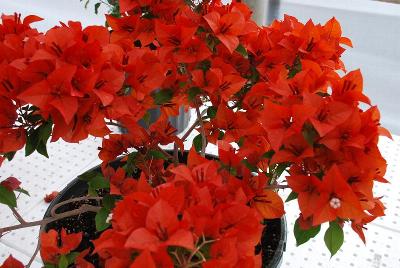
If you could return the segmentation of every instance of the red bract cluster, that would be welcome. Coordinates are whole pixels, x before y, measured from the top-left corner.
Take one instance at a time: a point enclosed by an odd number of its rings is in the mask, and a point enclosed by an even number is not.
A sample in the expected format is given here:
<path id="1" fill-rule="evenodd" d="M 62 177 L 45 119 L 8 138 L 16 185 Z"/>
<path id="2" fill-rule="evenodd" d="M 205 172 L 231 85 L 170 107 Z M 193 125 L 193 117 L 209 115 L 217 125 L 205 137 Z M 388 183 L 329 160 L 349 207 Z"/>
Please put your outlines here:
<path id="1" fill-rule="evenodd" d="M 176 262 L 183 267 L 191 263 L 204 262 L 202 267 L 230 267 L 234 266 L 243 267 L 259 267 L 261 263 L 261 255 L 255 256 L 254 247 L 259 241 L 263 227 L 261 223 L 262 216 L 247 205 L 253 198 L 252 191 L 244 192 L 248 186 L 245 180 L 241 180 L 230 175 L 226 169 L 221 170 L 217 162 L 200 157 L 193 149 L 189 154 L 188 166 L 182 165 L 169 168 L 164 175 L 167 181 L 156 187 L 151 187 L 148 183 L 145 176 L 142 176 L 128 194 L 117 205 L 113 211 L 111 222 L 112 228 L 104 232 L 98 240 L 94 241 L 96 251 L 105 261 L 105 267 L 158 267 L 173 267 Z M 210 259 L 201 259 L 202 254 L 210 254 Z M 173 246 L 174 262 L 169 255 Z M 134 261 L 129 257 L 133 255 L 139 255 Z M 279 214 L 273 216 L 282 216 L 283 209 Z"/>
<path id="2" fill-rule="evenodd" d="M 340 58 L 346 46 L 352 46 L 351 41 L 342 35 L 339 23 L 333 18 L 323 25 L 308 21 L 305 25 L 290 15 L 265 27 L 258 26 L 251 18 L 252 11 L 243 3 L 235 1 L 227 5 L 218 0 L 196 2 L 179 0 L 120 0 L 120 17 L 106 16 L 108 27 L 92 26 L 82 29 L 80 23 L 70 22 L 41 33 L 28 26 L 41 18 L 29 16 L 22 21 L 19 16 L 3 16 L 0 32 L 0 151 L 7 159 L 24 146 L 27 154 L 36 151 L 47 156 L 46 145 L 48 138 L 77 142 L 91 135 L 104 138 L 99 152 L 104 177 L 111 194 L 120 197 L 115 207 L 104 207 L 111 216 L 111 225 L 94 243 L 94 250 L 105 267 L 260 267 L 261 258 L 253 252 L 260 239 L 263 227 L 261 220 L 281 217 L 284 212 L 283 203 L 275 189 L 291 188 L 290 199 L 298 198 L 300 213 L 297 223 L 303 232 L 327 222 L 341 231 L 346 221 L 365 240 L 363 230 L 365 224 L 384 214 L 384 205 L 372 192 L 374 182 L 385 182 L 386 163 L 377 146 L 379 135 L 390 137 L 390 133 L 379 125 L 380 112 L 363 93 L 363 80 L 359 70 L 347 72 Z M 159 147 L 172 143 L 183 152 L 184 146 L 167 117 L 178 115 L 182 107 L 196 109 L 198 135 L 194 140 L 186 164 L 179 164 L 178 152 L 171 156 Z M 54 263 L 63 253 L 59 247 L 42 251 L 42 258 Z M 218 158 L 209 160 L 203 158 L 206 142 L 218 145 Z M 155 107 L 161 109 L 161 117 L 150 123 L 147 110 Z M 114 170 L 108 164 L 122 154 L 124 167 Z M 127 131 L 122 134 L 112 133 L 107 125 L 122 125 Z M 77 259 L 83 264 L 86 251 Z M 282 182 L 280 176 L 284 171 L 289 172 Z"/>

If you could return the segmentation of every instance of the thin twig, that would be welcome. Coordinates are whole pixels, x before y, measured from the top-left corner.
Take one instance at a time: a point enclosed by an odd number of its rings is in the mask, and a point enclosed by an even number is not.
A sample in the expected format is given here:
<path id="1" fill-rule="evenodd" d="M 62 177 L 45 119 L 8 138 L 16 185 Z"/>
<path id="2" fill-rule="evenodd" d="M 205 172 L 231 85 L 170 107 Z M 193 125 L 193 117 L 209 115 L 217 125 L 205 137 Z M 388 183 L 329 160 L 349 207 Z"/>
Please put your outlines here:
<path id="1" fill-rule="evenodd" d="M 196 113 L 199 121 L 200 127 L 200 132 L 202 139 L 202 146 L 200 154 L 203 157 L 205 157 L 205 153 L 206 143 L 207 142 L 206 137 L 204 126 L 204 125 L 201 114 L 199 108 L 199 106 L 196 106 Z"/>
<path id="2" fill-rule="evenodd" d="M 169 160 L 174 161 L 174 160 L 173 156 L 172 156 L 159 146 L 158 145 L 158 149 L 162 152 L 160 153 L 164 153 L 162 154 L 167 157 Z"/>
<path id="3" fill-rule="evenodd" d="M 269 185 L 265 188 L 270 189 L 282 189 L 291 188 L 287 185 Z"/>
<path id="4" fill-rule="evenodd" d="M 31 257 L 28 263 L 25 267 L 26 268 L 30 268 L 30 267 L 34 260 L 40 249 L 40 239 L 38 239 L 37 245 L 35 251 Z"/>
<path id="5" fill-rule="evenodd" d="M 6 232 L 29 227 L 38 226 L 44 226 L 52 222 L 65 218 L 78 215 L 87 212 L 97 212 L 102 208 L 100 207 L 94 206 L 86 204 L 85 204 L 80 207 L 80 208 L 69 211 L 63 213 L 57 214 L 54 216 L 40 220 L 29 222 L 24 223 L 6 227 L 0 228 L 0 237 Z"/>
<path id="6" fill-rule="evenodd" d="M 201 254 L 201 251 L 200 251 L 202 247 L 210 243 L 212 243 L 217 241 L 220 239 L 210 240 L 206 240 L 206 239 L 203 233 L 203 241 L 199 246 L 198 245 L 194 251 L 192 251 L 186 262 L 184 267 L 187 268 L 195 266 L 200 264 L 206 260 L 203 254 Z M 200 254 L 203 260 L 196 263 L 191 263 L 193 257 L 200 252 Z"/>
<path id="7" fill-rule="evenodd" d="M 174 144 L 174 150 L 173 155 L 174 161 L 174 165 L 177 166 L 179 162 L 178 153 L 178 146 L 175 142 Z"/>
<path id="8" fill-rule="evenodd" d="M 113 121 L 108 121 L 107 120 L 106 125 L 110 125 L 115 126 L 122 128 L 126 128 L 124 126 L 118 123 L 112 122 Z"/>
<path id="9" fill-rule="evenodd" d="M 196 119 L 196 120 L 186 132 L 181 138 L 181 140 L 185 141 L 186 139 L 191 133 L 199 124 L 200 120 L 198 119 Z M 203 110 L 201 113 L 201 118 L 206 112 L 206 110 Z"/>
<path id="10" fill-rule="evenodd" d="M 10 207 L 10 208 L 13 213 L 15 217 L 18 221 L 18 222 L 22 224 L 27 222 L 23 219 L 23 218 L 14 207 Z"/>
<path id="11" fill-rule="evenodd" d="M 79 197 L 70 199 L 60 202 L 55 205 L 54 206 L 51 210 L 51 216 L 53 216 L 53 217 L 57 215 L 56 212 L 57 209 L 67 204 L 68 204 L 81 201 L 96 200 L 101 200 L 104 198 L 100 197 L 95 197 L 85 196 L 83 197 Z"/>

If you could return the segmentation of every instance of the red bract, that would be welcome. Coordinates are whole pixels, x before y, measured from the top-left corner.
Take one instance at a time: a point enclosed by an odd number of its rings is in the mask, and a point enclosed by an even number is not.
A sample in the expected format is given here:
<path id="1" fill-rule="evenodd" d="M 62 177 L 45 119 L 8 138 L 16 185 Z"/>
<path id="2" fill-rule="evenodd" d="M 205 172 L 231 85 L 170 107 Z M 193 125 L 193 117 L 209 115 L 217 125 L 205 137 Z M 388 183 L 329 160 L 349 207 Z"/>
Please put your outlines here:
<path id="1" fill-rule="evenodd" d="M 59 192 L 55 191 L 51 192 L 53 193 L 47 194 L 45 195 L 44 200 L 46 203 L 50 203 L 58 196 Z"/>
<path id="2" fill-rule="evenodd" d="M 20 261 L 16 259 L 11 255 L 4 261 L 4 262 L 1 266 L 0 264 L 0 268 L 24 268 L 25 266 Z"/>
<path id="3" fill-rule="evenodd" d="M 21 184 L 21 182 L 17 179 L 14 177 L 8 177 L 8 178 L 0 182 L 0 185 L 4 186 L 6 188 L 10 191 L 14 191 L 14 190 L 18 189 Z"/>
<path id="4" fill-rule="evenodd" d="M 55 230 L 51 230 L 46 233 L 41 233 L 40 238 L 41 248 L 40 253 L 43 260 L 47 263 L 57 264 L 60 256 L 70 253 L 73 250 L 80 244 L 82 237 L 82 233 L 75 233 L 67 234 L 66 230 L 62 227 L 60 234 Z"/>

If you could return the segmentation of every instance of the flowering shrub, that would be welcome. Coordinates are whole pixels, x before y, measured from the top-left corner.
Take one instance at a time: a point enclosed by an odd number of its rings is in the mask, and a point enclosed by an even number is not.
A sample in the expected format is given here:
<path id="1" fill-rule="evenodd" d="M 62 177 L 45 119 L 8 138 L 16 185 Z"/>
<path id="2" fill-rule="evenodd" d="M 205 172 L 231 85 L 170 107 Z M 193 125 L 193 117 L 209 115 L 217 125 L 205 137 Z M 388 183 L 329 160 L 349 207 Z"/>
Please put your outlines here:
<path id="1" fill-rule="evenodd" d="M 33 225 L 45 226 L 51 222 L 90 211 L 96 212 L 96 226 L 101 235 L 93 241 L 93 247 L 80 252 L 76 251 L 83 234 L 51 230 L 40 235 L 41 255 L 47 267 L 67 267 L 75 262 L 76 267 L 94 267 L 88 260 L 88 256 L 98 255 L 101 265 L 110 267 L 261 267 L 261 256 L 253 250 L 260 240 L 263 228 L 262 220 L 280 218 L 284 213 L 284 203 L 277 193 L 278 189 L 291 188 L 288 200 L 297 199 L 300 211 L 294 231 L 298 244 L 302 244 L 318 234 L 321 224 L 330 223 L 325 235 L 325 243 L 333 256 L 343 243 L 343 229 L 349 224 L 365 243 L 363 230 L 365 225 L 384 214 L 384 206 L 371 190 L 375 182 L 385 182 L 386 163 L 377 146 L 379 135 L 391 136 L 380 124 L 379 111 L 363 93 L 362 75 L 359 70 L 347 72 L 340 58 L 345 46 L 352 46 L 351 41 L 342 35 L 339 23 L 333 18 L 323 25 L 308 21 L 305 25 L 289 15 L 267 27 L 257 25 L 251 18 L 251 10 L 238 0 L 224 5 L 218 0 L 197 2 L 178 0 L 119 0 L 120 14 L 106 15 L 107 27 L 90 26 L 83 29 L 79 22 L 67 22 L 41 33 L 29 25 L 42 19 L 36 16 L 3 15 L 0 30 L 0 141 L 1 161 L 12 159 L 15 152 L 25 147 L 26 155 L 37 152 L 47 157 L 46 145 L 49 139 L 78 142 L 92 136 L 103 138 L 98 157 L 102 160 L 102 174 L 85 173 L 81 177 L 90 185 L 87 200 L 100 200 L 100 206 L 88 204 L 34 223 L 27 223 L 18 213 L 15 191 L 26 193 L 16 178 L 11 177 L 0 184 L 0 202 L 10 207 L 19 221 L 17 225 L 0 228 L 0 236 L 9 231 Z M 194 109 L 198 118 L 183 136 L 179 136 L 167 117 L 178 115 L 181 106 Z M 185 162 L 180 164 L 179 151 L 184 152 L 183 142 L 195 128 L 198 132 Z M 218 158 L 209 159 L 204 156 L 207 143 L 218 145 Z M 153 123 L 149 122 L 148 110 L 156 107 L 161 110 L 161 116 Z M 24 267 L 11 255 L 1 267 Z M 121 155 L 122 168 L 113 169 L 109 163 Z M 110 125 L 124 126 L 126 133 L 113 133 Z M 167 153 L 160 146 L 174 143 L 174 154 Z"/>

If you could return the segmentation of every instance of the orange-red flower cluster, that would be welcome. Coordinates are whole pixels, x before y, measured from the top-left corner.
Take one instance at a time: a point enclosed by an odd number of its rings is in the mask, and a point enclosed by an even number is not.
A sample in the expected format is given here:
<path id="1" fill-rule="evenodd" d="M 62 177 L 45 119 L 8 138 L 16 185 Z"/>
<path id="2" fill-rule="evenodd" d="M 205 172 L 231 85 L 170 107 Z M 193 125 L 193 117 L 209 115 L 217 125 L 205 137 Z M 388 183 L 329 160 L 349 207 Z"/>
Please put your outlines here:
<path id="1" fill-rule="evenodd" d="M 249 189 L 247 182 L 230 175 L 214 161 L 200 157 L 193 149 L 189 154 L 188 166 L 184 165 L 169 168 L 165 174 L 166 182 L 154 188 L 146 182 L 150 180 L 143 174 L 124 196 L 123 200 L 117 203 L 112 215 L 112 229 L 106 230 L 98 240 L 94 241 L 95 247 L 95 252 L 105 259 L 105 266 L 110 267 L 115 263 L 116 267 L 174 267 L 173 263 L 182 260 L 195 262 L 195 256 L 189 257 L 194 251 L 211 256 L 202 267 L 227 267 L 249 265 L 245 267 L 259 267 L 261 258 L 254 255 L 254 247 L 259 241 L 263 227 L 261 223 L 262 215 L 247 205 L 251 200 L 256 200 L 256 196 L 264 199 L 264 204 L 274 207 L 274 203 L 271 197 L 254 194 L 258 189 Z M 180 259 L 174 258 L 174 262 L 168 254 L 168 247 L 173 247 L 180 254 Z M 275 214 L 268 214 L 272 217 L 280 217 L 283 213 L 283 209 L 276 214 L 279 206 L 275 206 Z M 119 193 L 126 189 L 126 185 L 121 185 L 121 188 L 114 184 Z M 132 260 L 131 255 L 139 256 Z M 270 195 L 276 194 L 272 190 Z"/>

